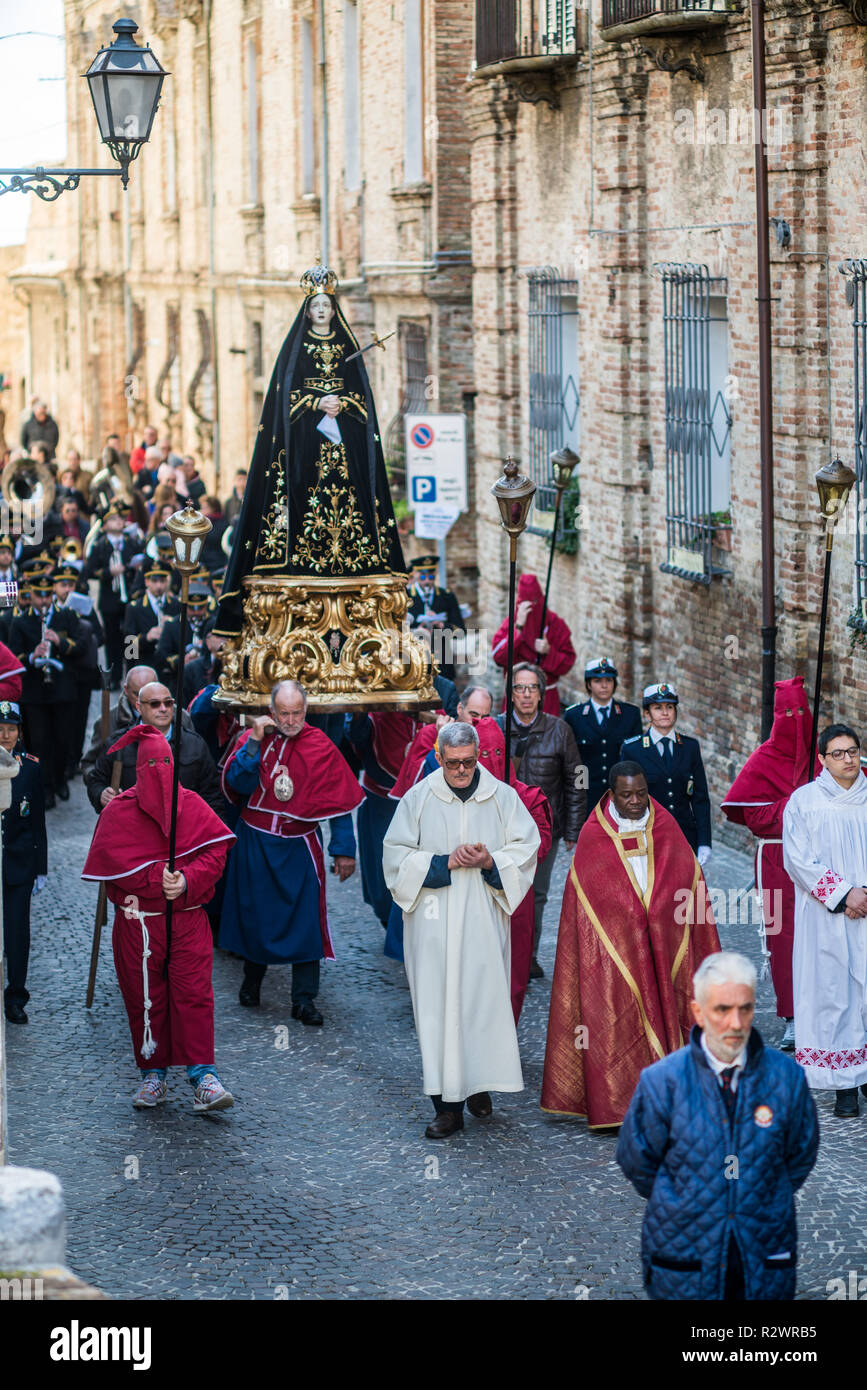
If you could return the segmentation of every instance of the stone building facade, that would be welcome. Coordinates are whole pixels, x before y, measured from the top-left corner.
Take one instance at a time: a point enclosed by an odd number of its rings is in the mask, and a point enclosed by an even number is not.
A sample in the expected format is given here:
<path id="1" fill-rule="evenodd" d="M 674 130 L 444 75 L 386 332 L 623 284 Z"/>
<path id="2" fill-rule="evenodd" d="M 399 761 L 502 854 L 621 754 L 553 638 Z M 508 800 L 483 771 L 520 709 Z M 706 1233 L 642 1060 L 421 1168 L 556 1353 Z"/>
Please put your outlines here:
<path id="1" fill-rule="evenodd" d="M 522 44 L 494 31 L 496 5 L 477 0 L 477 64 L 466 107 L 472 140 L 474 315 L 478 492 L 511 451 L 542 485 L 548 481 L 547 453 L 569 439 L 581 455 L 577 554 L 555 559 L 551 604 L 571 625 L 579 662 L 566 685 L 578 698 L 585 658 L 608 653 L 620 666 L 623 695 L 634 699 L 651 680 L 669 679 L 681 689 L 681 728 L 702 738 L 716 804 L 761 732 L 761 572 L 754 160 L 749 5 L 732 0 L 591 0 L 586 13 L 558 4 L 538 8 L 558 12 L 562 30 L 540 51 L 538 31 Z M 835 452 L 856 466 L 856 340 L 864 365 L 864 266 L 838 267 L 865 254 L 865 18 L 858 7 L 821 0 L 767 3 L 768 141 L 772 287 L 778 678 L 814 675 L 823 556 L 814 474 Z M 849 614 L 867 591 L 858 581 L 857 499 L 853 496 L 835 546 L 822 712 L 867 729 L 867 661 L 863 647 L 850 652 Z M 492 504 L 477 513 L 481 621 L 494 628 L 506 609 L 506 545 Z M 544 576 L 551 516 L 543 513 L 521 541 L 520 566 Z M 859 444 L 862 501 L 867 482 Z"/>
<path id="2" fill-rule="evenodd" d="M 241 0 L 139 0 L 126 10 L 169 73 L 150 142 L 133 166 L 126 194 L 114 179 L 83 180 L 78 193 L 67 193 L 31 228 L 24 266 L 11 278 L 36 308 L 33 330 L 33 389 L 48 394 L 69 443 L 92 457 L 111 430 L 136 443 L 150 421 L 178 448 L 198 454 L 207 480 L 226 496 L 235 469 L 247 466 L 273 361 L 300 303 L 299 277 L 321 253 L 339 273 L 343 306 L 360 342 L 398 330 L 384 351 L 367 355 L 387 457 L 400 469 L 404 413 L 410 409 L 458 411 L 472 406 L 469 144 L 462 96 L 472 57 L 473 0 Z M 116 12 L 105 0 L 66 0 L 69 166 L 106 165 L 83 73 L 100 46 L 109 41 Z M 473 596 L 474 526 L 463 520 L 450 549 L 462 598 Z M 63 243 L 48 273 L 45 237 Z M 64 360 L 43 379 L 61 341 Z"/>

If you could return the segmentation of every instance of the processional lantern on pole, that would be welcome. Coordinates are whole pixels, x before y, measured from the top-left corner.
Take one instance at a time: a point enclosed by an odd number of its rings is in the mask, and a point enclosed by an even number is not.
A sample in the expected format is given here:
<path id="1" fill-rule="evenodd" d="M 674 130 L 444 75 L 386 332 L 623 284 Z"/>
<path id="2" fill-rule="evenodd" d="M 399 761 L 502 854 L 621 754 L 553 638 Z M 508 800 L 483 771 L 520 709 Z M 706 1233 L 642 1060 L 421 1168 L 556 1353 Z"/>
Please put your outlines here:
<path id="1" fill-rule="evenodd" d="M 509 615 L 506 682 L 505 769 L 506 782 L 511 781 L 512 682 L 513 678 L 517 545 L 518 538 L 526 528 L 530 506 L 537 486 L 527 477 L 520 473 L 517 462 L 510 457 L 506 458 L 503 474 L 490 490 L 497 501 L 501 516 L 501 525 L 508 534 L 510 543 L 509 566 Z"/>
<path id="2" fill-rule="evenodd" d="M 557 493 L 551 537 L 546 581 L 539 634 L 544 637 L 544 632 L 547 613 L 554 554 L 563 496 L 570 485 L 574 471 L 580 460 L 579 456 L 566 445 L 551 455 L 552 481 Z"/>
<path id="3" fill-rule="evenodd" d="M 808 781 L 812 780 L 816 756 L 828 602 L 834 534 L 835 528 L 856 480 L 856 473 L 838 458 L 823 466 L 814 476 L 820 503 L 820 516 L 824 523 L 825 535 L 825 558 L 813 709 L 813 722 L 811 746 L 807 777 Z"/>

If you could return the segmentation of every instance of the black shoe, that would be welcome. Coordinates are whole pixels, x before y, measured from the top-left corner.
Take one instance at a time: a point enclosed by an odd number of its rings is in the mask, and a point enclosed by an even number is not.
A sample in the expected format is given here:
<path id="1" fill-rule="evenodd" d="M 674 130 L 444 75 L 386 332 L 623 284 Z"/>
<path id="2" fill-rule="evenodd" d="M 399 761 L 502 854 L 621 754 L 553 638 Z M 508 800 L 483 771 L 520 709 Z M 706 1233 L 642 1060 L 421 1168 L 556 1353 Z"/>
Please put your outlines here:
<path id="1" fill-rule="evenodd" d="M 492 1104 L 490 1094 L 486 1092 L 482 1092 L 467 1097 L 466 1104 L 469 1111 L 475 1118 L 486 1118 L 491 1116 L 492 1112 Z"/>
<path id="2" fill-rule="evenodd" d="M 323 1016 L 312 1002 L 306 1002 L 298 1004 L 292 1004 L 291 1018 L 299 1020 L 304 1024 L 310 1026 L 322 1026 L 324 1022 Z"/>
<path id="3" fill-rule="evenodd" d="M 8 1022 L 16 1024 L 28 1024 L 28 1016 L 21 1004 L 13 1003 L 5 1003 L 5 1017 Z"/>
<path id="4" fill-rule="evenodd" d="M 861 1093 L 867 1098 L 867 1084 L 860 1086 Z"/>
<path id="5" fill-rule="evenodd" d="M 837 1118 L 851 1118 L 859 1116 L 858 1087 L 836 1090 L 836 1101 L 833 1113 Z"/>
<path id="6" fill-rule="evenodd" d="M 458 1111 L 444 1111 L 437 1114 L 436 1118 L 428 1125 L 425 1131 L 425 1137 L 432 1139 L 443 1139 L 464 1128 L 463 1114 Z"/>
<path id="7" fill-rule="evenodd" d="M 69 800 L 70 796 L 70 790 L 67 782 L 65 781 L 59 783 L 56 789 L 56 793 L 59 798 L 65 802 Z"/>
<path id="8" fill-rule="evenodd" d="M 239 992 L 239 1001 L 242 1006 L 249 1007 L 259 1006 L 260 1002 L 260 988 L 258 984 L 251 984 L 245 981 L 241 986 Z"/>
<path id="9" fill-rule="evenodd" d="M 46 792 L 45 797 L 45 810 L 51 810 L 56 808 L 56 798 L 54 792 Z"/>
<path id="10" fill-rule="evenodd" d="M 544 971 L 538 962 L 535 956 L 533 956 L 530 967 L 529 978 L 534 979 L 544 978 Z"/>

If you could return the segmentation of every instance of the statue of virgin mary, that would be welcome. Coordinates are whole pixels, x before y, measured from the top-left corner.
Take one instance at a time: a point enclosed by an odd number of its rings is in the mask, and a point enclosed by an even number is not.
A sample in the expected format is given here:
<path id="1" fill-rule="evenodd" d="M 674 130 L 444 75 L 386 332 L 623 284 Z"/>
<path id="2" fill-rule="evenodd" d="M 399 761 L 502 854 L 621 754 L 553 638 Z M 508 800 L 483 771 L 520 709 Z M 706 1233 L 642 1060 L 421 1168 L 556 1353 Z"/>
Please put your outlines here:
<path id="1" fill-rule="evenodd" d="M 240 633 L 243 623 L 244 581 L 248 576 L 342 578 L 406 574 L 393 511 L 372 391 L 362 355 L 337 301 L 338 279 L 331 269 L 319 264 L 304 273 L 300 282 L 306 296 L 277 358 L 262 413 L 220 604 L 217 632 L 228 637 Z"/>

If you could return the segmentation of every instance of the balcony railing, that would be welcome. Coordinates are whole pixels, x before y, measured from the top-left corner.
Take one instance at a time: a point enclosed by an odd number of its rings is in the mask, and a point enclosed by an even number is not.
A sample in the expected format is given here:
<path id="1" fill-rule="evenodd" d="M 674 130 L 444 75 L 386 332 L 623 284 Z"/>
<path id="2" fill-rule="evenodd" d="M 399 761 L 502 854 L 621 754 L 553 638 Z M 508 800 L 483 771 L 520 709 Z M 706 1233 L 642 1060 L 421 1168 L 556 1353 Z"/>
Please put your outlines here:
<path id="1" fill-rule="evenodd" d="M 579 20 L 583 14 L 575 0 L 476 0 L 476 73 L 495 67 L 504 71 L 549 67 L 565 58 L 574 57 L 577 51 L 576 14 Z"/>
<path id="2" fill-rule="evenodd" d="M 648 32 L 657 27 L 661 29 L 677 28 L 684 30 L 703 27 L 720 22 L 726 15 L 742 10 L 741 0 L 602 0 L 602 30 L 618 30 L 626 26 L 640 26 L 642 31 Z"/>

